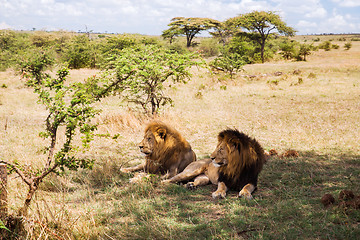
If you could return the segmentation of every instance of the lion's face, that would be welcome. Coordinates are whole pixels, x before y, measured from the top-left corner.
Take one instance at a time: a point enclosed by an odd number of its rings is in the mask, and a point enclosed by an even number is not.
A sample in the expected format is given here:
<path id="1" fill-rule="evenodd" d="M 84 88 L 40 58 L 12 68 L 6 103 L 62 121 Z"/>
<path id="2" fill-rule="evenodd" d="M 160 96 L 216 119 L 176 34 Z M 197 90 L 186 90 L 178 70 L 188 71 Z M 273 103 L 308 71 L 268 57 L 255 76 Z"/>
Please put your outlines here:
<path id="1" fill-rule="evenodd" d="M 224 141 L 221 141 L 217 146 L 214 152 L 210 156 L 212 160 L 214 165 L 217 167 L 223 166 L 227 165 L 229 161 L 228 158 L 229 153 L 229 149 L 227 145 Z"/>
<path id="2" fill-rule="evenodd" d="M 144 134 L 144 139 L 140 142 L 139 147 L 141 152 L 148 156 L 149 156 L 154 153 L 154 152 L 160 148 L 161 148 L 164 143 L 166 132 L 164 129 L 160 128 L 154 132 L 150 130 L 146 131 L 145 136 Z"/>
<path id="3" fill-rule="evenodd" d="M 155 148 L 156 141 L 154 135 L 151 131 L 147 131 L 145 134 L 144 139 L 140 142 L 139 147 L 141 152 L 148 156 L 152 154 Z"/>

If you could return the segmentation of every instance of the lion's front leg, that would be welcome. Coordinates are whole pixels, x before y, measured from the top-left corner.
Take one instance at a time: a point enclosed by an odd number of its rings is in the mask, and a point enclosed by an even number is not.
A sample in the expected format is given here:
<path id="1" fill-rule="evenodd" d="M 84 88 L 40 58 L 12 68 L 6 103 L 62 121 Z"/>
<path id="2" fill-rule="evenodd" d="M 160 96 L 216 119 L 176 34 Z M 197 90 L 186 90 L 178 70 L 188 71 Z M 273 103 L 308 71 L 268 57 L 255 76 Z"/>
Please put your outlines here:
<path id="1" fill-rule="evenodd" d="M 145 172 L 145 168 L 146 164 L 144 163 L 140 164 L 136 166 L 127 168 L 121 168 L 120 171 L 124 173 L 128 173 L 137 171 L 144 170 Z"/>
<path id="2" fill-rule="evenodd" d="M 219 182 L 218 185 L 218 187 L 216 191 L 212 193 L 212 197 L 215 199 L 220 198 L 224 198 L 226 197 L 226 193 L 228 189 L 224 182 Z"/>
<path id="3" fill-rule="evenodd" d="M 239 193 L 239 197 L 244 197 L 248 200 L 249 200 L 253 199 L 252 194 L 252 193 L 255 189 L 255 186 L 254 185 L 249 183 L 250 184 L 245 185 L 243 188 Z"/>

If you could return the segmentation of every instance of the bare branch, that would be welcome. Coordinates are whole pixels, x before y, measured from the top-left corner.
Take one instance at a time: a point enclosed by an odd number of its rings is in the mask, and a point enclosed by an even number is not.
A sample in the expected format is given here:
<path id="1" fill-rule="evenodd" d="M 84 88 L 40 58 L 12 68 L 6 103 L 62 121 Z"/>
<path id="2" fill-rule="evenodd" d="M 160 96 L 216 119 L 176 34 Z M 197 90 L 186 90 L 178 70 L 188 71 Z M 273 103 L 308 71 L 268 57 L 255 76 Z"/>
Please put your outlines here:
<path id="1" fill-rule="evenodd" d="M 0 164 L 1 163 L 5 164 L 11 167 L 20 177 L 27 185 L 31 186 L 32 184 L 32 179 L 30 179 L 24 175 L 23 171 L 22 171 L 13 164 L 10 163 L 6 161 L 0 160 Z"/>

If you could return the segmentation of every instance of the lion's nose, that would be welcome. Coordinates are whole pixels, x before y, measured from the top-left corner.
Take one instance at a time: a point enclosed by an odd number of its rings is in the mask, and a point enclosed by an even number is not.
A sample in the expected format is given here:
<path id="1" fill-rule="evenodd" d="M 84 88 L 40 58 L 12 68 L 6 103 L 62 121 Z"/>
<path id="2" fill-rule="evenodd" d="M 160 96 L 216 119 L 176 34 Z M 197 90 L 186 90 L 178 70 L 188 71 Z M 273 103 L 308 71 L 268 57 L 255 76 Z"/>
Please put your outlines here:
<path id="1" fill-rule="evenodd" d="M 142 150 L 144 146 L 140 145 L 139 147 L 141 151 Z"/>
<path id="2" fill-rule="evenodd" d="M 210 156 L 211 160 L 214 161 L 216 157 L 214 157 Z"/>

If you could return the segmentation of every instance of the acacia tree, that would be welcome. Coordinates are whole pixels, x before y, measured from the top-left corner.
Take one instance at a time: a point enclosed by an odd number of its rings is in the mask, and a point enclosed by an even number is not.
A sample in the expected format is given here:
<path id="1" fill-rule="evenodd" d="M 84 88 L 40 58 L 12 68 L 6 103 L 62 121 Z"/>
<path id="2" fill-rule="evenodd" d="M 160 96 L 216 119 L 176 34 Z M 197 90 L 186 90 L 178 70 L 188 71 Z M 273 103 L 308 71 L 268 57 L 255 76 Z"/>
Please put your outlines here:
<path id="1" fill-rule="evenodd" d="M 193 59 L 197 56 L 191 53 L 185 54 L 181 54 L 153 45 L 141 45 L 131 48 L 127 48 L 121 51 L 119 55 L 114 55 L 113 60 L 108 63 L 107 70 L 107 75 L 104 77 L 120 80 L 117 89 L 121 93 L 121 97 L 128 101 L 141 106 L 146 113 L 155 114 L 161 106 L 168 104 L 172 104 L 172 99 L 166 96 L 163 91 L 165 81 L 170 80 L 174 83 L 185 82 L 190 76 L 189 70 L 191 66 L 200 64 Z"/>
<path id="2" fill-rule="evenodd" d="M 219 40 L 219 43 L 222 43 L 224 47 L 228 42 L 230 38 L 241 32 L 241 29 L 234 26 L 231 22 L 227 20 L 227 21 L 217 23 L 213 28 L 214 31 L 210 32 L 209 33 L 215 38 Z"/>
<path id="3" fill-rule="evenodd" d="M 169 29 L 163 31 L 162 36 L 164 39 L 168 39 L 170 44 L 172 44 L 174 42 L 175 38 L 183 34 L 181 32 L 178 28 L 174 27 L 170 27 Z"/>
<path id="4" fill-rule="evenodd" d="M 265 62 L 264 55 L 265 45 L 270 35 L 273 31 L 277 31 L 279 34 L 287 36 L 293 36 L 296 31 L 292 28 L 287 25 L 280 17 L 280 16 L 275 13 L 271 11 L 266 12 L 264 11 L 253 11 L 253 12 L 245 14 L 240 15 L 235 17 L 228 20 L 235 26 L 243 28 L 247 30 L 254 35 L 254 39 L 260 46 L 261 59 L 264 64 L 264 60 Z"/>
<path id="5" fill-rule="evenodd" d="M 168 38 L 171 36 L 178 35 L 185 35 L 187 40 L 187 47 L 190 47 L 193 39 L 196 35 L 202 31 L 210 29 L 217 26 L 220 22 L 216 20 L 208 18 L 194 18 L 176 17 L 170 20 L 172 21 L 167 25 L 171 27 L 163 32 L 162 36 Z"/>

